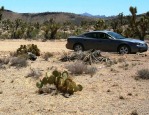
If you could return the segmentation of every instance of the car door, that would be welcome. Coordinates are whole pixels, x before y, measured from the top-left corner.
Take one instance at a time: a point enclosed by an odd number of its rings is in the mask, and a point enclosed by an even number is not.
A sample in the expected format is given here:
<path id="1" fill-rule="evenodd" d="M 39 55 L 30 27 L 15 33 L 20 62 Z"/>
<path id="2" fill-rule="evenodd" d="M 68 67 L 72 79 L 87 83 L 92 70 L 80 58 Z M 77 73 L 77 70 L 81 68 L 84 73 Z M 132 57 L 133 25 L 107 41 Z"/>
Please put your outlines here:
<path id="1" fill-rule="evenodd" d="M 100 32 L 98 32 L 97 35 L 97 39 L 99 39 L 96 47 L 98 48 L 96 49 L 100 49 L 102 51 L 106 51 L 110 52 L 118 50 L 117 49 L 117 44 L 116 40 L 112 39 L 111 38 L 108 34 Z"/>
<path id="2" fill-rule="evenodd" d="M 100 49 L 100 45 L 98 44 L 100 42 L 100 39 L 97 39 L 97 33 L 95 32 L 86 33 L 86 34 L 84 34 L 83 43 L 84 44 L 86 50 L 89 50 L 89 49 L 97 49 L 97 48 Z M 98 45 L 99 45 L 99 46 Z M 98 47 L 97 46 L 98 46 Z"/>

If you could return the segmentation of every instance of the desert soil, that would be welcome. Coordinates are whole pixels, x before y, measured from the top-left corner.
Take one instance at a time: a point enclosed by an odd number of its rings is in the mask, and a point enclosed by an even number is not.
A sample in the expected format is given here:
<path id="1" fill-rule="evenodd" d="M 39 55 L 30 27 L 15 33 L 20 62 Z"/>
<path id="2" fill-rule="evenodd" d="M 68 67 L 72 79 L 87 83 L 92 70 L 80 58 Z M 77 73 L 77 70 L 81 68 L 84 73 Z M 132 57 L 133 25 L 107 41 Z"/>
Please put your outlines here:
<path id="1" fill-rule="evenodd" d="M 63 62 L 59 61 L 63 51 L 70 52 L 65 47 L 66 41 L 50 41 L 44 42 L 36 41 L 14 40 L 5 40 L 0 42 L 0 57 L 3 57 L 14 51 L 22 44 L 29 44 L 33 43 L 37 45 L 41 51 L 41 53 L 48 52 L 53 52 L 54 56 L 47 61 L 44 60 L 41 55 L 36 61 L 28 61 L 28 66 L 24 68 L 17 68 L 6 65 L 5 68 L 0 68 L 0 115 L 131 115 L 132 112 L 135 111 L 140 115 L 149 115 L 149 80 L 135 79 L 135 76 L 137 76 L 137 71 L 143 68 L 149 68 L 149 51 L 141 54 L 142 55 L 134 54 L 125 55 L 121 55 L 114 53 L 102 53 L 103 55 L 108 57 L 111 59 L 122 59 L 122 62 L 109 66 L 100 63 L 92 65 L 97 67 L 97 73 L 92 77 L 86 74 L 78 75 L 72 75 L 75 82 L 80 84 L 84 87 L 81 92 L 77 92 L 73 95 L 68 98 L 66 98 L 60 94 L 56 95 L 47 94 L 43 94 L 39 95 L 36 91 L 39 89 L 36 86 L 36 82 L 40 80 L 32 77 L 27 78 L 25 77 L 30 70 L 30 68 L 38 69 L 44 74 L 40 77 L 43 77 L 49 68 L 55 67 L 62 71 L 65 70 L 65 66 L 71 62 Z"/>

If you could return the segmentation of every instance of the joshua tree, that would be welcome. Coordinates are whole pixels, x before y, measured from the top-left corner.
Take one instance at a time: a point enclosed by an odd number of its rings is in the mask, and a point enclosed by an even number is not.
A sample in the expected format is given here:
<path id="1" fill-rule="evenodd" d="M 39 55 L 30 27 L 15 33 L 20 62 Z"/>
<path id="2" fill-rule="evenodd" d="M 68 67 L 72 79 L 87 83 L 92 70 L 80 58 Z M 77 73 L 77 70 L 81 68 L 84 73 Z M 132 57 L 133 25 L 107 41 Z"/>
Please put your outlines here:
<path id="1" fill-rule="evenodd" d="M 50 35 L 50 39 L 55 39 L 56 37 L 57 32 L 60 27 L 60 24 L 57 23 L 53 20 L 55 19 L 50 19 L 50 28 L 51 34 Z"/>
<path id="2" fill-rule="evenodd" d="M 106 25 L 105 27 L 105 21 L 103 19 L 99 19 L 94 26 L 95 30 L 101 30 L 105 29 Z"/>
<path id="3" fill-rule="evenodd" d="M 123 13 L 119 13 L 118 18 L 120 22 L 120 26 L 124 26 L 123 25 L 124 16 Z"/>
<path id="4" fill-rule="evenodd" d="M 0 22 L 2 19 L 2 12 L 4 11 L 4 7 L 3 5 L 0 9 Z"/>
<path id="5" fill-rule="evenodd" d="M 43 30 L 44 30 L 45 34 L 44 37 L 47 39 L 51 38 L 49 39 L 55 39 L 56 37 L 57 32 L 60 27 L 60 24 L 57 23 L 53 20 L 55 19 L 51 19 L 48 21 L 44 22 L 44 26 L 45 26 Z M 49 38 L 49 34 L 50 32 L 50 36 Z"/>
<path id="6" fill-rule="evenodd" d="M 131 32 L 132 32 L 134 36 L 133 37 L 139 36 L 138 37 L 141 39 L 139 40 L 144 40 L 145 35 L 146 37 L 146 33 L 149 23 L 149 19 L 148 18 L 149 16 L 148 15 L 149 13 L 145 13 L 147 14 L 143 16 L 138 20 L 137 19 L 137 14 L 136 16 L 137 10 L 137 8 L 136 7 L 132 7 L 131 5 L 130 9 L 129 9 L 132 15 L 130 20 L 130 24 Z"/>
<path id="7" fill-rule="evenodd" d="M 89 29 L 89 22 L 87 21 L 81 21 L 81 27 L 85 30 Z"/>
<path id="8" fill-rule="evenodd" d="M 138 25 L 138 35 L 142 41 L 143 40 L 144 40 L 145 35 L 146 37 L 146 32 L 148 28 L 149 24 L 149 20 L 147 16 L 143 16 L 143 18 L 142 16 L 138 22 L 137 21 Z"/>
<path id="9" fill-rule="evenodd" d="M 26 36 L 27 38 L 31 38 L 32 36 L 32 32 L 34 28 L 30 25 L 28 25 L 26 32 Z"/>
<path id="10" fill-rule="evenodd" d="M 22 23 L 22 20 L 20 19 L 16 19 L 15 22 L 15 29 L 17 30 Z"/>
<path id="11" fill-rule="evenodd" d="M 137 8 L 136 7 L 132 7 L 132 5 L 129 9 L 129 11 L 130 11 L 132 15 L 130 21 L 130 26 L 132 29 L 133 34 L 135 35 L 137 30 L 137 25 L 136 20 L 137 16 L 136 18 Z"/>
<path id="12" fill-rule="evenodd" d="M 48 25 L 46 25 L 43 29 L 43 30 L 45 33 L 44 32 L 44 37 L 45 39 L 49 39 L 50 37 L 49 38 L 49 33 L 50 29 Z"/>

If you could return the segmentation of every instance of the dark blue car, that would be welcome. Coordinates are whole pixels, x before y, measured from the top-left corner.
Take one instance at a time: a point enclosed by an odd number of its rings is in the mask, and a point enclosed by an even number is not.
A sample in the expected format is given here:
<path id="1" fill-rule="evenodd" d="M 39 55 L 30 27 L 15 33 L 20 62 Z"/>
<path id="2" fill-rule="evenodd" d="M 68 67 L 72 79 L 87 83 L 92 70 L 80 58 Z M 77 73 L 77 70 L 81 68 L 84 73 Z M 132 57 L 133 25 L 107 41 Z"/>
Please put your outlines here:
<path id="1" fill-rule="evenodd" d="M 123 36 L 117 33 L 110 31 L 91 31 L 93 32 L 88 32 L 78 36 L 70 36 L 67 40 L 66 48 L 69 49 L 71 49 L 76 51 L 83 50 L 81 51 L 92 49 L 97 49 L 102 51 L 111 52 L 118 52 L 122 54 L 134 53 L 139 52 L 144 52 L 148 50 L 148 47 L 146 42 L 140 40 L 128 38 L 126 38 Z"/>

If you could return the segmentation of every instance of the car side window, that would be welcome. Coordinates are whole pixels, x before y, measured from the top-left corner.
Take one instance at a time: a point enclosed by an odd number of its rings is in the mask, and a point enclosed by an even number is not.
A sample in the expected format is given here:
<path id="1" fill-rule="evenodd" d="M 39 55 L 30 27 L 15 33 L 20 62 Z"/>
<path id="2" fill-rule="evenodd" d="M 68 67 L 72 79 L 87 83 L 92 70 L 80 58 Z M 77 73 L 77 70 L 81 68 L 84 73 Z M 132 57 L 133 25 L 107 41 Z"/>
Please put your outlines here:
<path id="1" fill-rule="evenodd" d="M 93 38 L 97 38 L 97 34 L 95 33 L 88 33 L 84 35 L 86 36 L 85 37 Z"/>
<path id="2" fill-rule="evenodd" d="M 107 34 L 103 33 L 98 33 L 97 35 L 98 37 L 96 38 L 101 39 L 109 39 L 109 36 Z"/>

